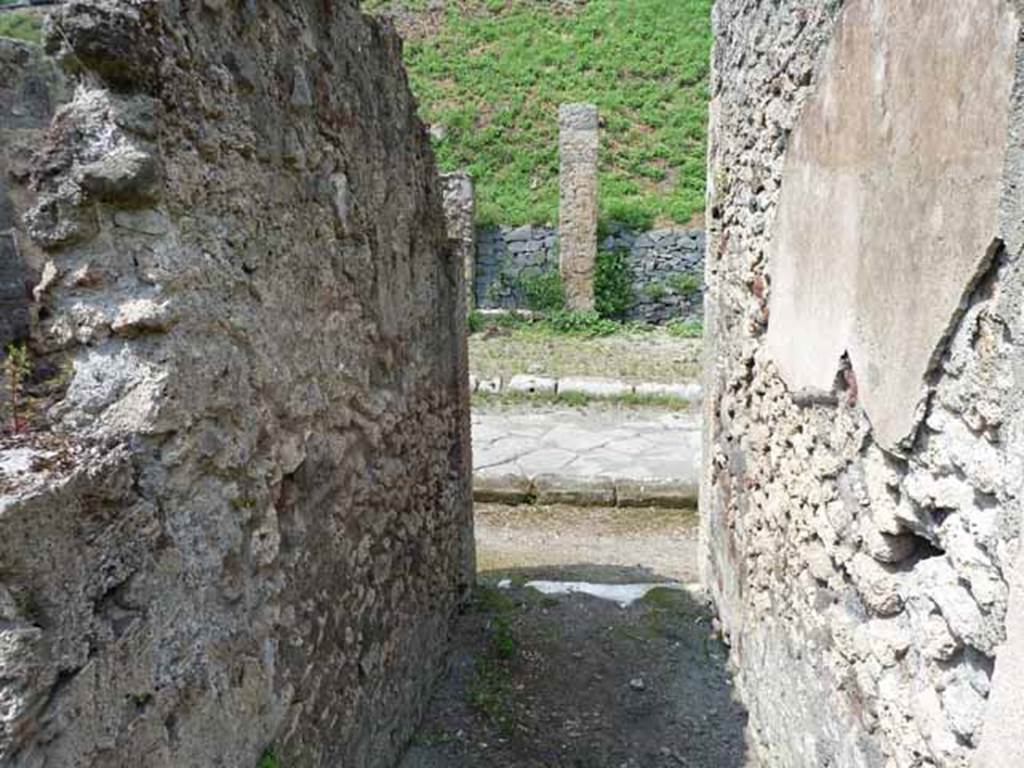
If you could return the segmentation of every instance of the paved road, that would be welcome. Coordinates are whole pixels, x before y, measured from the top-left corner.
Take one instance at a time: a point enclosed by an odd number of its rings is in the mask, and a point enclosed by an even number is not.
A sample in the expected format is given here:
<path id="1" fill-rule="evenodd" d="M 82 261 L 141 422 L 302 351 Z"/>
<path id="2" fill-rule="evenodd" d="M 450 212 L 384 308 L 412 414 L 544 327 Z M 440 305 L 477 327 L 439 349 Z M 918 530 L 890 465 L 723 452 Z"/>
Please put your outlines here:
<path id="1" fill-rule="evenodd" d="M 472 415 L 476 488 L 486 494 L 500 486 L 532 488 L 532 492 L 563 488 L 593 488 L 613 495 L 611 499 L 562 498 L 575 503 L 616 503 L 649 503 L 651 499 L 631 498 L 639 489 L 660 489 L 669 496 L 695 500 L 699 476 L 701 445 L 699 419 L 695 413 L 638 408 L 594 407 L 568 410 L 551 407 L 526 406 L 521 408 L 477 409 Z"/>

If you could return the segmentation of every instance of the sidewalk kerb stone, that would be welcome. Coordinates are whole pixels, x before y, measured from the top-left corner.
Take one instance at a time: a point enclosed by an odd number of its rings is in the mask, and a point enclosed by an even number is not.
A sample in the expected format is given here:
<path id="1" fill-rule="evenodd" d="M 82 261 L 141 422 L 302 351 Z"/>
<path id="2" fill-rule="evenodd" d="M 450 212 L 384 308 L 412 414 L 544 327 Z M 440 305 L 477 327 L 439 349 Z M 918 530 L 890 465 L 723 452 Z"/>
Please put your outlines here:
<path id="1" fill-rule="evenodd" d="M 698 382 L 675 383 L 664 383 L 648 382 L 639 384 L 634 387 L 635 394 L 639 396 L 658 397 L 670 398 L 688 402 L 699 402 L 702 398 L 702 387 Z"/>
<path id="2" fill-rule="evenodd" d="M 473 479 L 473 498 L 475 502 L 486 503 L 497 503 L 514 505 L 532 502 L 536 495 L 533 483 L 525 475 L 513 473 L 475 473 Z"/>
<path id="3" fill-rule="evenodd" d="M 509 381 L 506 388 L 508 392 L 527 394 L 554 394 L 557 390 L 557 379 L 523 374 L 519 374 L 512 377 Z"/>
<path id="4" fill-rule="evenodd" d="M 594 398 L 610 398 L 626 396 L 632 394 L 634 389 L 632 385 L 617 379 L 594 377 L 565 377 L 557 380 L 557 390 L 559 394 L 577 393 Z"/>
<path id="5" fill-rule="evenodd" d="M 571 504 L 581 506 L 616 506 L 616 493 L 614 480 L 603 477 L 581 477 L 550 474 L 536 476 L 534 484 L 536 502 L 540 504 Z"/>
<path id="6" fill-rule="evenodd" d="M 691 507 L 697 505 L 700 489 L 696 483 L 673 480 L 655 480 L 641 481 L 624 479 L 616 482 L 616 498 L 618 507 L 657 507 L 672 508 Z"/>

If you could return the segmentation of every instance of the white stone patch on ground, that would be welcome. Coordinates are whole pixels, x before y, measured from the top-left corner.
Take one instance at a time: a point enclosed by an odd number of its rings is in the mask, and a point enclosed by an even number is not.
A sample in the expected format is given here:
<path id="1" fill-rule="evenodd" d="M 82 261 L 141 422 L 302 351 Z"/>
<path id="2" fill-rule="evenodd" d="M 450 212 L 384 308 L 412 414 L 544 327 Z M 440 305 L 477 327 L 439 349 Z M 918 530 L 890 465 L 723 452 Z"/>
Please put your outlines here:
<path id="1" fill-rule="evenodd" d="M 586 594 L 597 598 L 616 602 L 622 607 L 626 607 L 643 598 L 651 591 L 655 589 L 665 589 L 680 590 L 695 589 L 679 583 L 617 584 L 601 584 L 585 582 L 567 582 L 538 580 L 525 583 L 527 588 L 532 588 L 546 595 L 566 595 L 578 593 Z"/>

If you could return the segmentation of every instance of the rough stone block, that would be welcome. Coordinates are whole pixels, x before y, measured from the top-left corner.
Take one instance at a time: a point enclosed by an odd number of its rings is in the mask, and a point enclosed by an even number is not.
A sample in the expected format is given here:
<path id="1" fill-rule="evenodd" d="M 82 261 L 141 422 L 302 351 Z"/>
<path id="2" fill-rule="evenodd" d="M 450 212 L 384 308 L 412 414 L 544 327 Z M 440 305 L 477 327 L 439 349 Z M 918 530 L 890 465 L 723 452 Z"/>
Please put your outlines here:
<path id="1" fill-rule="evenodd" d="M 696 403 L 700 402 L 703 396 L 703 388 L 698 382 L 672 384 L 660 383 L 640 383 L 635 386 L 635 393 L 642 396 L 661 397 L 677 399 L 682 401 Z"/>
<path id="2" fill-rule="evenodd" d="M 559 108 L 560 200 L 559 222 L 560 244 L 559 253 L 561 273 L 565 290 L 567 307 L 574 311 L 588 311 L 594 308 L 594 288 L 593 283 L 597 246 L 597 198 L 598 116 L 596 107 L 588 104 L 565 104 Z"/>
<path id="3" fill-rule="evenodd" d="M 507 392 L 526 394 L 555 394 L 558 380 L 546 377 L 522 374 L 519 374 L 512 377 L 508 383 L 506 389 Z"/>
<path id="4" fill-rule="evenodd" d="M 568 475 L 539 475 L 534 478 L 533 485 L 536 496 L 536 502 L 540 504 L 570 504 L 584 506 L 614 506 L 616 497 L 614 482 L 610 478 L 594 477 L 575 477 Z"/>
<path id="5" fill-rule="evenodd" d="M 565 377 L 558 380 L 557 389 L 559 394 L 579 394 L 596 398 L 602 398 L 619 397 L 632 394 L 633 386 L 620 380 L 594 377 Z"/>

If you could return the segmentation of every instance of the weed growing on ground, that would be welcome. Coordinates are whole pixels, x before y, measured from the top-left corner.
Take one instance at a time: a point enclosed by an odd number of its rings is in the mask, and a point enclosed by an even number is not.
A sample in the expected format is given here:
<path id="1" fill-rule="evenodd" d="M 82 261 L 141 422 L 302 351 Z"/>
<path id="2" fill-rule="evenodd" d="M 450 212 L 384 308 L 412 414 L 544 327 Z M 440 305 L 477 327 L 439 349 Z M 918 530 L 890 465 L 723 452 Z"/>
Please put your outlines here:
<path id="1" fill-rule="evenodd" d="M 609 320 L 622 320 L 634 302 L 632 269 L 629 264 L 628 253 L 624 248 L 611 251 L 602 251 L 597 254 L 594 275 L 595 309 L 600 317 Z"/>
<path id="2" fill-rule="evenodd" d="M 656 222 L 687 223 L 704 208 L 705 155 L 712 0 L 590 0 L 567 12 L 566 4 L 540 0 L 464 0 L 448 3 L 436 35 L 414 35 L 405 44 L 405 59 L 425 121 L 441 128 L 434 146 L 443 170 L 468 169 L 476 180 L 478 218 L 481 224 L 553 224 L 558 215 L 558 104 L 590 101 L 598 106 L 603 120 L 599 175 L 600 218 L 645 230 Z M 414 10 L 423 7 L 422 0 L 373 0 L 363 5 L 372 10 Z"/>
<path id="3" fill-rule="evenodd" d="M 582 408 L 595 403 L 625 407 L 649 407 L 675 411 L 689 411 L 695 407 L 692 403 L 676 398 L 658 395 L 628 394 L 604 398 L 593 398 L 581 392 L 571 392 L 554 394 L 540 393 L 507 392 L 501 393 L 477 392 L 472 395 L 472 407 L 529 405 L 573 407 Z"/>
<path id="4" fill-rule="evenodd" d="M 481 332 L 486 327 L 487 323 L 486 319 L 482 313 L 477 310 L 472 310 L 468 315 L 467 322 L 468 332 L 471 334 Z"/>
<path id="5" fill-rule="evenodd" d="M 668 322 L 665 327 L 669 334 L 676 337 L 693 339 L 702 337 L 704 332 L 703 323 L 699 320 L 693 320 L 675 319 Z"/>
<path id="6" fill-rule="evenodd" d="M 613 334 L 621 329 L 621 325 L 613 320 L 605 318 L 596 312 L 576 312 L 563 311 L 553 313 L 540 320 L 556 333 L 587 337 L 605 336 Z"/>
<path id="7" fill-rule="evenodd" d="M 559 393 L 552 398 L 557 404 L 572 407 L 585 407 L 591 400 L 585 393 L 576 391 L 569 391 L 571 392 Z"/>
<path id="8" fill-rule="evenodd" d="M 509 665 L 517 654 L 518 645 L 512 631 L 511 620 L 518 606 L 514 599 L 505 591 L 492 586 L 478 585 L 474 592 L 470 610 L 490 616 L 490 644 L 486 652 L 477 659 L 474 679 L 470 684 L 468 690 L 470 705 L 502 731 L 509 732 L 513 725 L 513 700 L 512 675 Z"/>
<path id="9" fill-rule="evenodd" d="M 519 289 L 525 301 L 527 308 L 536 312 L 558 312 L 565 309 L 565 299 L 564 286 L 558 269 L 554 269 L 532 274 L 520 276 Z"/>
<path id="10" fill-rule="evenodd" d="M 510 659 L 516 654 L 517 645 L 514 637 L 512 634 L 510 620 L 506 617 L 503 616 L 495 618 L 493 623 L 494 633 L 492 638 L 493 648 L 496 656 L 501 659 Z"/>

